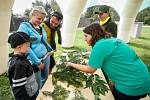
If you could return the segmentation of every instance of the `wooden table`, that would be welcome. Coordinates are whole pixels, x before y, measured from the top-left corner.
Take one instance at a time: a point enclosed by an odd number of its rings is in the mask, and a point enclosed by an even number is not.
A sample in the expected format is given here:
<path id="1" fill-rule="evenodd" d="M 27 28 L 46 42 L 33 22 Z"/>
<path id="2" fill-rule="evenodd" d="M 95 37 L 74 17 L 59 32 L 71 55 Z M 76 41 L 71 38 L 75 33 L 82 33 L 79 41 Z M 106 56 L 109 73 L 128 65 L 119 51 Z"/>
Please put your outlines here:
<path id="1" fill-rule="evenodd" d="M 52 98 L 48 96 L 47 97 L 43 95 L 42 91 L 47 91 L 52 92 L 54 88 L 54 86 L 52 84 L 52 75 L 49 75 L 49 76 L 45 84 L 41 90 L 36 100 L 52 100 Z M 93 92 L 89 89 L 88 88 L 84 89 L 80 88 L 82 89 L 79 89 L 84 97 L 88 100 L 94 100 L 94 97 Z M 73 94 L 75 88 L 72 86 L 67 87 L 67 83 L 58 82 L 58 84 L 62 84 L 60 85 L 66 88 L 66 89 L 70 91 L 69 97 L 65 100 L 72 100 L 70 99 L 74 97 Z M 101 95 L 103 96 L 100 96 L 101 100 L 114 100 L 114 98 L 110 90 L 105 96 Z M 98 69 L 95 73 L 100 75 L 102 78 L 102 79 L 106 81 L 102 72 L 101 69 Z M 53 73 L 56 69 L 55 67 L 53 70 Z"/>

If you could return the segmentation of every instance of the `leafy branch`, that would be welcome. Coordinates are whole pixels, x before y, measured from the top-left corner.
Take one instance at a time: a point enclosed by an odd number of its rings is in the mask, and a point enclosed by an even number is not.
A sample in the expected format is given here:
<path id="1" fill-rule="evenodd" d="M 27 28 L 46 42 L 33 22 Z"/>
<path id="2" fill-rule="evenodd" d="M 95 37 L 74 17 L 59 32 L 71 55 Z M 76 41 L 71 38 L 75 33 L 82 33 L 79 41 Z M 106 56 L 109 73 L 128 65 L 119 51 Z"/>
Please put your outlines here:
<path id="1" fill-rule="evenodd" d="M 41 92 L 43 93 L 43 95 L 47 96 L 52 97 L 53 100 L 66 100 L 66 99 L 68 96 L 70 92 L 70 91 L 67 90 L 60 85 L 56 85 L 54 88 L 54 91 L 53 92 L 45 91 Z"/>
<path id="2" fill-rule="evenodd" d="M 82 87 L 91 89 L 93 93 L 95 96 L 95 100 L 100 100 L 100 95 L 105 95 L 106 91 L 107 93 L 109 89 L 108 88 L 105 81 L 103 80 L 101 80 L 100 76 L 97 74 L 89 74 L 91 75 L 82 72 L 73 68 L 66 67 L 64 63 L 64 62 L 68 62 L 66 61 L 82 64 L 87 64 L 87 62 L 86 62 L 89 57 L 89 52 L 85 52 L 79 51 L 81 52 L 73 51 L 71 52 L 65 52 L 61 54 L 63 55 L 61 55 L 59 63 L 56 65 L 57 69 L 57 71 L 53 73 L 52 74 L 52 79 L 53 85 L 58 83 L 56 82 L 59 81 L 68 83 L 68 86 L 71 85 L 77 88 L 78 88 Z M 79 96 L 79 92 L 75 92 L 78 94 Z M 75 97 L 77 97 L 76 94 Z M 76 100 L 78 100 L 77 98 Z"/>

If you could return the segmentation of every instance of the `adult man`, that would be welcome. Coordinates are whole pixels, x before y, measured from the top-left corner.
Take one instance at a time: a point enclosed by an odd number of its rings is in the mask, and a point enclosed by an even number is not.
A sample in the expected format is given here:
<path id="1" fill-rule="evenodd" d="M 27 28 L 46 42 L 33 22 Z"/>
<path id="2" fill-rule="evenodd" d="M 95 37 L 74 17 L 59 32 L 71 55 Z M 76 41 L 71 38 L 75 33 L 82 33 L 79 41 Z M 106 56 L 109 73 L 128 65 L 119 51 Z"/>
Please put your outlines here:
<path id="1" fill-rule="evenodd" d="M 101 26 L 103 26 L 106 31 L 111 33 L 113 37 L 117 37 L 117 26 L 115 22 L 113 21 L 112 21 L 109 11 L 109 7 L 105 5 L 102 5 L 99 9 L 99 11 L 97 11 L 94 13 L 99 15 L 99 20 L 100 18 L 99 22 Z"/>
<path id="2" fill-rule="evenodd" d="M 44 27 L 47 34 L 47 39 L 53 50 L 56 50 L 56 46 L 55 39 L 56 33 L 58 37 L 58 43 L 61 44 L 61 34 L 60 29 L 63 18 L 63 17 L 62 13 L 56 11 L 54 12 L 53 12 L 51 16 L 42 23 L 42 24 Z M 54 68 L 55 62 L 53 54 L 50 58 L 50 66 L 49 73 L 51 73 L 53 66 Z"/>
<path id="3" fill-rule="evenodd" d="M 102 5 L 97 12 L 94 13 L 99 15 L 99 24 L 104 27 L 105 31 L 106 31 L 112 34 L 112 37 L 117 37 L 117 26 L 115 22 L 113 21 L 112 21 L 109 11 L 109 7 L 105 5 Z M 103 71 L 103 68 L 102 71 L 108 84 L 110 87 L 110 88 L 114 85 L 112 81 L 108 78 L 107 74 Z"/>

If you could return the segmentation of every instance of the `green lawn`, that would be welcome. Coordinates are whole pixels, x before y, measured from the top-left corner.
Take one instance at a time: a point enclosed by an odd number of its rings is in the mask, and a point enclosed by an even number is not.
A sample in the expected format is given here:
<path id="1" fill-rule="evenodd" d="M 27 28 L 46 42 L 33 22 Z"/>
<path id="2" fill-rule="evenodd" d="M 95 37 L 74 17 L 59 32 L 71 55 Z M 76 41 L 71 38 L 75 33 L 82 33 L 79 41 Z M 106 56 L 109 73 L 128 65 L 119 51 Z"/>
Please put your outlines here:
<path id="1" fill-rule="evenodd" d="M 13 100 L 10 90 L 10 87 L 8 77 L 7 79 L 6 74 L 2 74 L 4 75 L 0 75 L 0 100 Z"/>
<path id="2" fill-rule="evenodd" d="M 131 46 L 142 59 L 148 67 L 150 72 L 150 27 L 143 27 L 142 29 L 142 33 L 140 37 L 135 39 L 136 38 L 131 38 L 130 41 L 129 45 Z"/>
<path id="3" fill-rule="evenodd" d="M 141 37 L 137 38 L 131 38 L 129 44 L 136 52 L 142 59 L 148 67 L 150 72 L 150 43 L 149 45 L 150 41 L 150 27 L 144 27 L 143 26 L 142 31 Z M 59 44 L 57 47 L 57 53 L 55 54 L 55 58 L 58 59 L 59 59 L 59 56 L 63 50 L 67 49 L 71 50 L 69 49 L 78 50 L 88 50 L 92 49 L 88 46 L 87 45 L 84 40 L 83 36 L 82 29 L 78 29 L 76 33 L 76 36 L 75 43 L 74 47 L 70 48 L 62 48 Z M 9 84 L 8 79 L 5 74 L 1 75 L 0 76 L 0 100 L 12 100 L 12 97 L 10 92 L 10 88 Z"/>

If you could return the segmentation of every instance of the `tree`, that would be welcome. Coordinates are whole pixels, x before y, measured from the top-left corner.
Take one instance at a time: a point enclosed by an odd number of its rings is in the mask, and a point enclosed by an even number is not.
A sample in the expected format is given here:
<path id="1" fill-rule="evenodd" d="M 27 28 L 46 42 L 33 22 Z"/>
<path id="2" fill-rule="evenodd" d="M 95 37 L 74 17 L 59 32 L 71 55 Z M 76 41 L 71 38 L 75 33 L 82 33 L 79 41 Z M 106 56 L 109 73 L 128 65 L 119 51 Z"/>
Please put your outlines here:
<path id="1" fill-rule="evenodd" d="M 138 14 L 136 17 L 136 21 L 143 22 L 144 22 L 144 24 L 150 25 L 150 12 L 149 14 L 150 10 L 150 7 L 148 7 L 146 8 L 140 12 Z"/>
<path id="2" fill-rule="evenodd" d="M 61 12 L 61 10 L 59 6 L 55 0 L 50 0 L 50 4 L 52 9 L 52 11 L 56 11 Z"/>
<path id="3" fill-rule="evenodd" d="M 150 17 L 148 16 L 149 17 L 145 17 L 144 22 L 144 24 L 150 25 Z"/>
<path id="4" fill-rule="evenodd" d="M 99 10 L 98 9 L 102 6 L 98 5 L 97 5 L 95 6 L 89 7 L 85 13 L 84 12 L 85 17 L 91 19 L 92 22 L 98 20 L 98 16 L 95 14 L 93 13 Z M 118 13 L 112 8 L 110 6 L 109 12 L 110 10 L 111 17 L 113 20 L 118 21 L 120 20 L 119 17 Z"/>
<path id="5" fill-rule="evenodd" d="M 93 13 L 95 9 L 95 6 L 94 6 L 87 8 L 87 11 L 85 12 L 85 16 L 86 18 L 90 18 L 95 14 Z"/>
<path id="6" fill-rule="evenodd" d="M 45 4 L 41 1 L 37 0 L 34 2 L 32 2 L 32 6 L 34 7 L 35 6 L 43 6 L 44 8 Z"/>
<path id="7" fill-rule="evenodd" d="M 44 7 L 49 17 L 51 13 L 52 12 L 52 8 L 49 2 L 47 2 L 47 0 L 46 1 L 46 3 Z"/>
<path id="8" fill-rule="evenodd" d="M 31 9 L 26 9 L 24 13 L 24 17 L 28 20 L 29 20 L 29 15 L 31 11 Z"/>
<path id="9" fill-rule="evenodd" d="M 40 6 L 44 7 L 45 11 L 47 12 L 47 16 L 51 16 L 50 15 L 52 11 L 52 8 L 50 3 L 46 0 L 46 3 L 45 3 L 41 1 L 37 0 L 34 2 L 32 2 L 32 7 L 36 6 Z M 26 9 L 24 13 L 24 17 L 25 15 L 27 19 L 29 18 L 29 14 L 31 10 L 32 9 Z"/>

